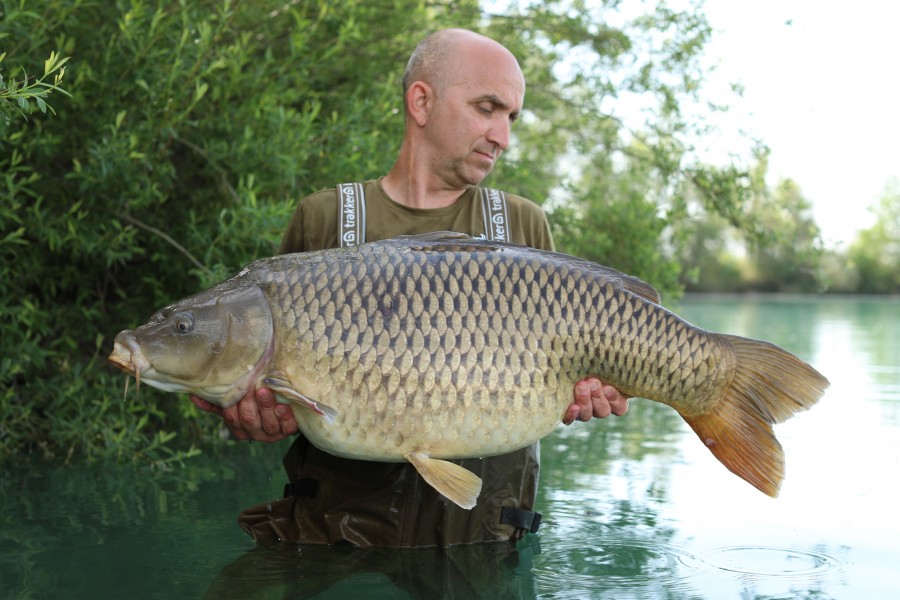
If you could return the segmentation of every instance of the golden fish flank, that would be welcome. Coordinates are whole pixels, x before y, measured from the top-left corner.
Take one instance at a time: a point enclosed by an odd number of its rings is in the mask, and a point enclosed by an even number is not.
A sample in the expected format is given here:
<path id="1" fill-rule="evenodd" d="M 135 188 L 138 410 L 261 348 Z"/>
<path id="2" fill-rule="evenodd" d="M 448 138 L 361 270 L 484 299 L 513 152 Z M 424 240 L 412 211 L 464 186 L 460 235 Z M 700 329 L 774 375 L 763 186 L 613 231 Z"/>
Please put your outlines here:
<path id="1" fill-rule="evenodd" d="M 253 387 L 268 386 L 293 407 L 302 432 L 321 449 L 349 458 L 411 462 L 429 483 L 462 507 L 474 506 L 481 485 L 477 477 L 445 459 L 486 456 L 512 451 L 542 438 L 559 423 L 577 380 L 593 374 L 628 393 L 675 407 L 724 465 L 767 494 L 776 495 L 783 477 L 783 454 L 770 426 L 812 406 L 822 396 L 828 381 L 803 361 L 766 342 L 709 332 L 692 326 L 658 304 L 658 295 L 648 284 L 608 268 L 565 255 L 476 240 L 456 234 L 438 233 L 372 243 L 353 248 L 274 257 L 254 262 L 229 280 L 161 310 L 148 325 L 118 334 L 110 361 L 150 384 L 171 391 L 188 391 L 224 406 L 234 402 Z M 175 325 L 191 321 L 189 332 Z"/>

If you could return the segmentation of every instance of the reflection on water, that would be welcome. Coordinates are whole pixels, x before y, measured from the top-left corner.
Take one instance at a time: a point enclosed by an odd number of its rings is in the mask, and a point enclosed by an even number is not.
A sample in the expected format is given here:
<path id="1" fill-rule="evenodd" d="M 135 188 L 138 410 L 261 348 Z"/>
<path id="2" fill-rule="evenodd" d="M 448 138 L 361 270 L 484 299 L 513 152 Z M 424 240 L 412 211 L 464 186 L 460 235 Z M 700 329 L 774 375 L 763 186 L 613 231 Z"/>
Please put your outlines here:
<path id="1" fill-rule="evenodd" d="M 245 501 L 240 499 L 242 475 L 253 473 L 248 448 L 241 448 L 242 461 L 224 457 L 191 463 L 190 469 L 167 472 L 141 471 L 113 463 L 86 466 L 37 468 L 21 464 L 4 471 L 0 484 L 0 578 L 6 598 L 76 598 L 121 597 L 122 591 L 136 588 L 130 597 L 193 597 L 209 583 L 211 572 L 221 568 L 223 557 L 234 556 L 251 545 L 235 530 L 234 517 Z M 259 490 L 266 486 L 265 469 L 246 482 Z M 267 465 L 278 459 L 274 454 L 266 458 Z"/>
<path id="2" fill-rule="evenodd" d="M 433 549 L 360 549 L 348 547 L 294 546 L 256 548 L 247 552 L 231 563 L 216 577 L 203 596 L 210 599 L 231 598 L 457 598 L 492 600 L 498 598 L 536 598 L 532 572 L 532 558 L 539 545 L 535 535 L 515 548 L 502 544 L 487 544 L 443 550 Z"/>
<path id="3" fill-rule="evenodd" d="M 811 362 L 831 379 L 832 386 L 817 408 L 775 428 L 787 454 L 787 477 L 779 499 L 767 498 L 720 466 L 672 409 L 646 401 L 634 401 L 628 417 L 562 428 L 543 441 L 540 506 L 545 518 L 540 532 L 515 549 L 500 545 L 455 548 L 447 551 L 301 547 L 255 548 L 234 522 L 241 508 L 280 494 L 282 445 L 235 444 L 226 452 L 191 463 L 187 469 L 164 473 L 133 470 L 116 464 L 65 468 L 22 463 L 3 472 L 0 481 L 0 580 L 5 598 L 85 598 L 129 596 L 135 598 L 636 598 L 846 599 L 895 597 L 900 590 L 893 573 L 900 562 L 900 524 L 894 516 L 900 501 L 894 466 L 900 453 L 900 300 L 773 298 L 702 298 L 685 300 L 677 311 L 696 324 L 710 329 L 772 340 Z"/>

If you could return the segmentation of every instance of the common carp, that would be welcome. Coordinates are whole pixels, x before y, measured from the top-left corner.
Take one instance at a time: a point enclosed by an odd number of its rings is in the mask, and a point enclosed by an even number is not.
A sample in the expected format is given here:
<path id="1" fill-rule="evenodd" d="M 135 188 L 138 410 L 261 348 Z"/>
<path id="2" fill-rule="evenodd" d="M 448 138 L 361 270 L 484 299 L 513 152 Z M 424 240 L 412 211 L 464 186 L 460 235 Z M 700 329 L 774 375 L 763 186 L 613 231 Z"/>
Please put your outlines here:
<path id="1" fill-rule="evenodd" d="M 192 393 L 221 406 L 233 405 L 252 388 L 267 387 L 292 408 L 302 433 L 320 449 L 347 458 L 412 463 L 427 482 L 462 508 L 473 508 L 482 485 L 479 477 L 446 459 L 499 455 L 529 445 L 550 433 L 561 421 L 576 381 L 591 374 L 627 393 L 674 407 L 724 466 L 769 496 L 776 496 L 784 476 L 784 456 L 771 427 L 818 402 L 829 382 L 804 361 L 771 343 L 701 330 L 661 306 L 658 292 L 648 284 L 615 270 L 568 255 L 442 232 L 381 241 L 348 248 L 277 256 L 254 261 L 228 280 L 159 310 L 146 325 L 117 334 L 109 361 L 141 381 L 163 390 Z"/>

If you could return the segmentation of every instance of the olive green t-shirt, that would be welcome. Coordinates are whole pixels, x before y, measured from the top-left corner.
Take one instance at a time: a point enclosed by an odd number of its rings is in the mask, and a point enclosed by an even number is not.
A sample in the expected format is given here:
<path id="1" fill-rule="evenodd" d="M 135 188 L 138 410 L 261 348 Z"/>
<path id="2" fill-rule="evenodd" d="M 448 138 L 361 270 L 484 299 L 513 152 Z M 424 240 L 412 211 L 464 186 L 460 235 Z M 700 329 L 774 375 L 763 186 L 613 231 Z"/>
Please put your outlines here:
<path id="1" fill-rule="evenodd" d="M 481 199 L 476 187 L 471 187 L 454 203 L 445 207 L 428 209 L 412 208 L 394 201 L 384 192 L 380 179 L 367 181 L 365 185 L 366 211 L 366 241 L 377 241 L 403 235 L 421 234 L 437 231 L 452 231 L 479 237 L 486 235 Z M 339 247 L 338 206 L 338 195 L 335 187 L 309 195 L 300 201 L 281 243 L 280 253 L 312 251 Z M 554 246 L 546 216 L 537 204 L 519 196 L 507 194 L 509 240 L 513 242 L 544 250 L 553 250 Z"/>

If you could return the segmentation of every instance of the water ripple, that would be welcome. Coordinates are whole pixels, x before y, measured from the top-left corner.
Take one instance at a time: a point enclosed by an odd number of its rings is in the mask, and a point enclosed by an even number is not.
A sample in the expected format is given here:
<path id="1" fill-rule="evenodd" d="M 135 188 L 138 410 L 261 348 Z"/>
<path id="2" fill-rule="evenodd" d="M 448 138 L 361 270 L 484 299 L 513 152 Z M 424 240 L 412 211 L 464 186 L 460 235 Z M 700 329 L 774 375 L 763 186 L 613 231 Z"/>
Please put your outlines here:
<path id="1" fill-rule="evenodd" d="M 682 547 L 650 541 L 605 539 L 599 546 L 583 547 L 554 548 L 554 557 L 534 568 L 535 582 L 541 598 L 554 598 L 559 599 L 601 597 L 607 592 L 615 591 L 615 598 L 668 598 L 687 597 L 693 588 L 690 582 L 704 564 L 700 558 Z"/>
<path id="2" fill-rule="evenodd" d="M 756 589 L 761 598 L 798 597 L 790 595 L 800 590 L 822 589 L 845 581 L 846 561 L 824 551 L 770 546 L 736 546 L 720 547 L 699 553 L 677 545 L 637 539 L 605 539 L 601 545 L 588 547 L 563 544 L 554 549 L 554 556 L 537 561 L 534 571 L 536 585 L 540 597 L 561 600 L 573 598 L 602 598 L 612 594 L 617 598 L 663 598 L 676 599 L 725 597 L 718 594 L 726 590 Z"/>
<path id="3" fill-rule="evenodd" d="M 817 578 L 830 573 L 837 574 L 843 571 L 845 561 L 821 552 L 791 548 L 756 546 L 734 546 L 717 548 L 705 553 L 703 560 L 714 568 L 744 575 L 763 577 Z"/>

